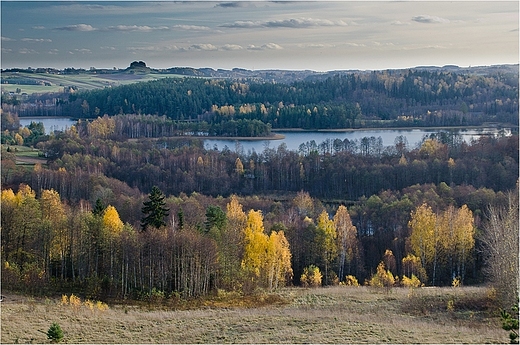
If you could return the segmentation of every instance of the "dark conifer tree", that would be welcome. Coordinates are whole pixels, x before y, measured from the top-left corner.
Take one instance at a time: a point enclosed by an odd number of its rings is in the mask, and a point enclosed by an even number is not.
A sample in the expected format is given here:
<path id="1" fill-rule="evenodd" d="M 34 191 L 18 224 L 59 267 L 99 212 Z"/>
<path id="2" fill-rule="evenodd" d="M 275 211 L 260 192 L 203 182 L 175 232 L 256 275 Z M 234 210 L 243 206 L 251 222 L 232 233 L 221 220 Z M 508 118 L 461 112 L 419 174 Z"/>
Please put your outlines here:
<path id="1" fill-rule="evenodd" d="M 95 204 L 94 208 L 92 211 L 93 214 L 97 216 L 101 216 L 103 213 L 105 209 L 101 200 L 102 199 L 97 198 Z"/>
<path id="2" fill-rule="evenodd" d="M 157 186 L 153 186 L 151 191 L 149 195 L 149 201 L 145 201 L 143 204 L 142 212 L 144 216 L 141 220 L 141 227 L 144 232 L 148 226 L 159 228 L 166 225 L 165 219 L 169 214 L 169 209 L 165 207 L 165 203 L 164 201 L 165 197 L 161 190 Z"/>

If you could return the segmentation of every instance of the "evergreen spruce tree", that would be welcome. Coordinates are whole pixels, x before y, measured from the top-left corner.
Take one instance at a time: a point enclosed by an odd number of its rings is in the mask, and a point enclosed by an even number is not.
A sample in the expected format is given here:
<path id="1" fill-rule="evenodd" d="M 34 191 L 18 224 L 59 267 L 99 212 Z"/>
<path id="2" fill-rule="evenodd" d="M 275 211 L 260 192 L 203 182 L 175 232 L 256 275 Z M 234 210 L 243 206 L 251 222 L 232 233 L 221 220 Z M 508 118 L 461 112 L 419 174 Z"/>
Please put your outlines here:
<path id="1" fill-rule="evenodd" d="M 144 232 L 148 226 L 159 228 L 166 225 L 165 219 L 169 214 L 169 209 L 165 207 L 165 201 L 164 203 L 165 196 L 157 186 L 153 186 L 151 191 L 149 195 L 149 201 L 144 202 L 143 205 L 142 212 L 144 215 L 141 221 L 141 227 Z"/>
<path id="2" fill-rule="evenodd" d="M 92 211 L 93 214 L 97 216 L 101 216 L 103 213 L 105 209 L 105 208 L 102 203 L 101 199 L 97 198 L 95 203 L 94 208 Z"/>
<path id="3" fill-rule="evenodd" d="M 50 326 L 50 327 L 47 332 L 47 337 L 52 341 L 50 342 L 56 343 L 60 342 L 62 340 L 64 335 L 62 330 L 59 324 L 55 322 Z"/>

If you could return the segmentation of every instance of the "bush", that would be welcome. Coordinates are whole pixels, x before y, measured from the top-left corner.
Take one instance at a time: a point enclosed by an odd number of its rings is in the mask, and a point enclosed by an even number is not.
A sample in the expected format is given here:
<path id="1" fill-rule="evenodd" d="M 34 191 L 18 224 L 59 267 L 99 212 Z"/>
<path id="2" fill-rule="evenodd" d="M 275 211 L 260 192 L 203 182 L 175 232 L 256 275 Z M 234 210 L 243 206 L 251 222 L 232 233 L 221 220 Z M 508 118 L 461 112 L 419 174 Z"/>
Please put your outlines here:
<path id="1" fill-rule="evenodd" d="M 345 279 L 345 285 L 350 286 L 359 286 L 359 285 L 358 281 L 356 277 L 352 275 L 347 275 Z"/>
<path id="2" fill-rule="evenodd" d="M 50 327 L 47 332 L 47 336 L 51 341 L 52 342 L 60 342 L 63 338 L 64 335 L 62 330 L 59 324 L 55 322 L 54 321 Z"/>
<path id="3" fill-rule="evenodd" d="M 403 275 L 402 280 L 401 282 L 402 286 L 412 288 L 417 288 L 422 286 L 421 282 L 413 273 L 410 279 L 407 276 Z"/>
<path id="4" fill-rule="evenodd" d="M 375 273 L 368 282 L 369 286 L 382 288 L 384 287 L 388 293 L 391 288 L 395 283 L 395 278 L 390 271 L 385 269 L 385 265 L 384 262 L 380 262 L 379 266 L 378 264 L 376 275 Z"/>
<path id="5" fill-rule="evenodd" d="M 318 267 L 314 265 L 310 265 L 304 269 L 303 273 L 300 278 L 300 281 L 303 287 L 316 287 L 321 286 L 322 280 L 322 275 Z"/>

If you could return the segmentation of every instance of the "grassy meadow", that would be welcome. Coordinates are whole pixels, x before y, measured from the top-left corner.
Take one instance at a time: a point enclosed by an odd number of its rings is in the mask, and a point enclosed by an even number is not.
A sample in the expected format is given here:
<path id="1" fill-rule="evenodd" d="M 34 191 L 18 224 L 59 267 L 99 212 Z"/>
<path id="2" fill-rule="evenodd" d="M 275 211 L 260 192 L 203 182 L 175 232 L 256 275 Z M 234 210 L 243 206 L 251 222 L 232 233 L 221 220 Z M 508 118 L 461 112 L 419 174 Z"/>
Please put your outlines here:
<path id="1" fill-rule="evenodd" d="M 367 287 L 352 287 L 338 286 L 317 289 L 287 288 L 272 294 L 260 294 L 248 298 L 229 293 L 222 293 L 209 299 L 182 302 L 169 299 L 152 303 L 129 304 L 109 303 L 109 309 L 103 310 L 89 304 L 63 305 L 61 299 L 37 298 L 3 292 L 5 297 L 1 305 L 1 343 L 49 343 L 46 333 L 52 323 L 57 322 L 64 331 L 63 343 L 395 343 L 504 343 L 509 341 L 507 333 L 502 328 L 490 289 L 483 287 L 436 288 L 423 288 L 412 291 L 405 288 L 395 288 L 388 292 Z"/>
<path id="2" fill-rule="evenodd" d="M 17 88 L 21 89 L 21 93 L 31 94 L 36 93 L 62 92 L 64 87 L 74 86 L 81 90 L 88 90 L 112 86 L 118 86 L 143 81 L 148 81 L 171 77 L 183 77 L 175 74 L 130 74 L 126 73 L 104 74 L 77 74 L 63 75 L 42 73 L 8 72 L 4 72 L 3 78 L 15 77 L 20 78 L 31 79 L 38 82 L 40 81 L 49 83 L 52 85 L 36 85 L 14 84 L 1 84 L 2 92 L 15 92 Z"/>

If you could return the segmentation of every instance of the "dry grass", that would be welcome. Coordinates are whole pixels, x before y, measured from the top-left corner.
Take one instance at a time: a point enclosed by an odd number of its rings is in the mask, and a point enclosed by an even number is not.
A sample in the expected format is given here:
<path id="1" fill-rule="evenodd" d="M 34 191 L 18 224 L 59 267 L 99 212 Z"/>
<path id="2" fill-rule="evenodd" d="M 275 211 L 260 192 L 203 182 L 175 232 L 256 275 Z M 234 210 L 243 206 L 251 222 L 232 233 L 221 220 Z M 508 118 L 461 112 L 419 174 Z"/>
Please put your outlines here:
<path id="1" fill-rule="evenodd" d="M 69 343 L 400 343 L 502 343 L 507 341 L 507 334 L 500 329 L 499 319 L 494 313 L 485 288 L 437 288 L 419 289 L 411 296 L 409 289 L 393 289 L 389 294 L 363 287 L 334 287 L 315 289 L 287 288 L 274 295 L 261 295 L 251 299 L 243 299 L 235 295 L 220 295 L 210 301 L 197 301 L 197 309 L 176 308 L 167 304 L 159 308 L 142 305 L 111 305 L 107 311 L 94 310 L 84 307 L 76 309 L 60 304 L 60 300 L 38 299 L 8 294 L 1 306 L 1 343 L 49 343 L 45 334 L 52 322 L 58 322 L 65 333 L 64 342 Z M 447 307 L 449 300 L 453 307 L 450 312 Z"/>

